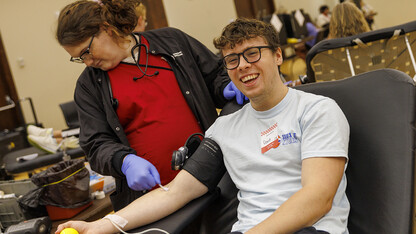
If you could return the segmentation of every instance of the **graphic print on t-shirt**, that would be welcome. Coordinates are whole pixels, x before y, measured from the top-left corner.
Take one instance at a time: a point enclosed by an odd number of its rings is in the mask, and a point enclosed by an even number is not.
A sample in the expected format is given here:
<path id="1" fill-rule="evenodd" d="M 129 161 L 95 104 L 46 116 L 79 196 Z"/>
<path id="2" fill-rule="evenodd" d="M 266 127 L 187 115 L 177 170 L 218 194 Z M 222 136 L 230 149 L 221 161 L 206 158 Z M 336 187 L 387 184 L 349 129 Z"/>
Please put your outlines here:
<path id="1" fill-rule="evenodd" d="M 262 154 L 266 153 L 269 150 L 273 148 L 277 148 L 280 144 L 280 137 L 278 133 L 277 123 L 274 124 L 266 130 L 261 132 L 261 152 Z"/>

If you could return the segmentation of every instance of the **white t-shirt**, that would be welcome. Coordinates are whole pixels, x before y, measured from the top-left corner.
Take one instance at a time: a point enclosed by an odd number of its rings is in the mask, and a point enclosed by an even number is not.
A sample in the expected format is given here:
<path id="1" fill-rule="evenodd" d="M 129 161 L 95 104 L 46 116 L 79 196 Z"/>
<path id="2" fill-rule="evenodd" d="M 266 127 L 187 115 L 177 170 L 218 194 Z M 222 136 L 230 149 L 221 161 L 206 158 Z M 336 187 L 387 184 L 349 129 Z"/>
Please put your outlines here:
<path id="1" fill-rule="evenodd" d="M 235 113 L 220 118 L 206 131 L 206 136 L 215 140 L 220 146 L 224 156 L 224 162 L 228 172 L 239 190 L 237 195 L 240 202 L 238 209 L 238 220 L 233 226 L 233 231 L 244 232 L 261 222 L 269 216 L 285 201 L 301 188 L 301 164 L 303 159 L 314 157 L 348 157 L 349 126 L 343 113 L 336 103 L 331 99 L 297 90 L 289 89 L 288 93 L 280 103 L 271 109 L 263 112 L 255 111 L 249 103 Z M 334 199 L 332 209 L 323 218 L 313 225 L 318 230 L 323 230 L 332 234 L 339 233 L 348 233 L 347 224 L 349 209 L 349 203 L 345 194 L 346 183 L 345 171 Z"/>
<path id="2" fill-rule="evenodd" d="M 330 23 L 330 15 L 319 14 L 317 18 L 316 25 L 317 23 L 317 26 L 322 28 L 325 25 Z"/>

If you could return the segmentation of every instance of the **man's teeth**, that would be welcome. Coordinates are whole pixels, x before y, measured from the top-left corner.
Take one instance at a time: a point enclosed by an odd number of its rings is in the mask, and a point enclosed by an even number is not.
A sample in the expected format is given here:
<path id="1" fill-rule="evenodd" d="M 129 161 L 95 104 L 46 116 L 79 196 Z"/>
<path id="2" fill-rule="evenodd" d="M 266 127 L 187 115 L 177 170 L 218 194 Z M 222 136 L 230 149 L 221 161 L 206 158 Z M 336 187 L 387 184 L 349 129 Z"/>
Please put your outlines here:
<path id="1" fill-rule="evenodd" d="M 254 79 L 258 77 L 258 74 L 252 74 L 254 75 L 249 75 L 245 77 L 244 76 L 241 80 L 242 82 L 246 82 L 250 80 Z"/>

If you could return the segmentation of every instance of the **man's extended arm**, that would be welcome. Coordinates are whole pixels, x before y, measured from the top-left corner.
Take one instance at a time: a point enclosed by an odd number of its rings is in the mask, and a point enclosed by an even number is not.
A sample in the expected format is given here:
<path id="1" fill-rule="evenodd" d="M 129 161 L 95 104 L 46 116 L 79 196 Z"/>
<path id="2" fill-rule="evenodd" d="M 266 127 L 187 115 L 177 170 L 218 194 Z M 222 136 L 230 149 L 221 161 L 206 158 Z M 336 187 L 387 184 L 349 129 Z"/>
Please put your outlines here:
<path id="1" fill-rule="evenodd" d="M 302 161 L 302 188 L 294 194 L 285 202 L 270 216 L 262 222 L 249 230 L 246 234 L 255 233 L 292 233 L 304 227 L 311 226 L 323 216 L 331 210 L 333 200 L 344 172 L 344 168 L 346 159 L 341 157 L 323 157 L 321 158 L 307 158 Z"/>
<path id="2" fill-rule="evenodd" d="M 208 191 L 207 187 L 186 171 L 182 170 L 175 178 L 175 179 L 166 186 L 169 190 L 156 189 L 137 199 L 129 205 L 116 213 L 115 214 L 128 220 L 128 224 L 123 228 L 126 230 L 132 229 L 158 220 L 174 212 L 182 207 L 192 200 L 203 195 Z M 108 219 L 103 219 L 90 223 L 78 221 L 71 221 L 63 224 L 58 227 L 57 233 L 68 227 L 71 227 L 75 229 L 81 234 L 87 234 L 98 233 L 102 234 L 107 233 L 115 233 L 119 232 Z"/>

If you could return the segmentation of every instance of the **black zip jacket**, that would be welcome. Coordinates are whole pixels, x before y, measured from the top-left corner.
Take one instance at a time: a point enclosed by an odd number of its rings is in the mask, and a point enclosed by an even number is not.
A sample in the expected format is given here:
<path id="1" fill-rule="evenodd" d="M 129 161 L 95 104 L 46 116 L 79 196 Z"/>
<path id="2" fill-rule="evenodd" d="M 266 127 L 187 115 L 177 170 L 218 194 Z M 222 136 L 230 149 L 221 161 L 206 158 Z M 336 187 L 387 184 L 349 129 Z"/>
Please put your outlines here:
<path id="1" fill-rule="evenodd" d="M 129 153 L 136 154 L 135 150 L 129 147 L 129 143 L 110 99 L 110 91 L 108 73 L 96 68 L 87 67 L 80 76 L 77 82 L 74 97 L 78 110 L 81 128 L 80 137 L 80 144 L 86 155 L 92 169 L 100 174 L 113 176 L 116 181 L 116 190 L 111 196 L 113 207 L 116 211 L 127 205 L 140 196 L 143 192 L 133 191 L 128 186 L 125 176 L 121 171 L 122 159 Z M 204 132 L 217 118 L 216 108 L 222 108 L 227 101 L 223 96 L 223 90 L 230 80 L 223 66 L 220 58 L 214 54 L 200 42 L 179 30 L 172 28 L 162 28 L 141 33 L 149 43 L 149 53 L 163 56 L 168 62 L 172 68 L 180 88 L 190 108 L 196 117 L 201 128 Z"/>

